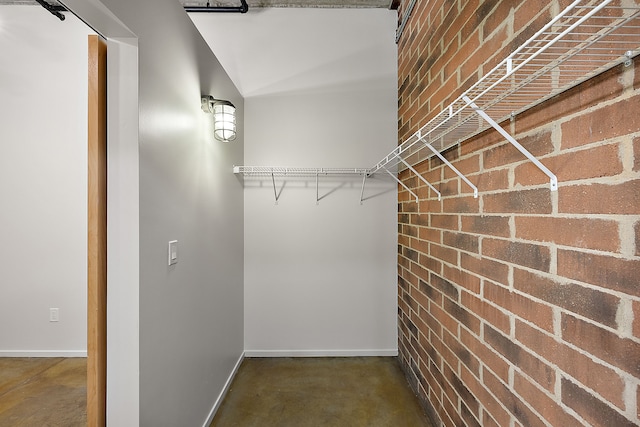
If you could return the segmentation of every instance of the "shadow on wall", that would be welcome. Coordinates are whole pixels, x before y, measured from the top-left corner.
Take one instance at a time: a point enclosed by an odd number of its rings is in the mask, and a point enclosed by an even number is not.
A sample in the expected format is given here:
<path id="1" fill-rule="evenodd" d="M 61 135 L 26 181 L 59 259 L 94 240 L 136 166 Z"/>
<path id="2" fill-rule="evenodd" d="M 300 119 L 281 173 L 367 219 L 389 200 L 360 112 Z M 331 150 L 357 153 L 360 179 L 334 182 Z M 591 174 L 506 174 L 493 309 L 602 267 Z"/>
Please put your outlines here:
<path id="1" fill-rule="evenodd" d="M 340 192 L 353 192 L 353 198 L 362 202 L 379 197 L 390 192 L 396 191 L 396 183 L 381 176 L 374 175 L 367 178 L 363 188 L 363 177 L 358 175 L 342 177 L 331 177 L 319 175 L 316 181 L 316 176 L 290 176 L 286 177 L 280 176 L 238 176 L 245 190 L 253 190 L 270 191 L 276 204 L 284 193 L 294 193 L 299 194 L 306 191 L 311 195 L 314 191 L 317 203 Z"/>

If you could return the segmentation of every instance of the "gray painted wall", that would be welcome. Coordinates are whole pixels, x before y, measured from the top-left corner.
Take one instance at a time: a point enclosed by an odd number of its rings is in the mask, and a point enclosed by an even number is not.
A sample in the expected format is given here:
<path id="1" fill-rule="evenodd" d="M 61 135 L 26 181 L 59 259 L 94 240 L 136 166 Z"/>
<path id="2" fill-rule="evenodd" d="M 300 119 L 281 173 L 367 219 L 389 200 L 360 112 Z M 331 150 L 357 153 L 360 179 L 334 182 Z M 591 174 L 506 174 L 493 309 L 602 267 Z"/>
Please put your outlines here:
<path id="1" fill-rule="evenodd" d="M 207 420 L 214 403 L 243 351 L 243 202 L 242 187 L 231 172 L 231 166 L 243 159 L 243 99 L 177 1 L 171 0 L 91 0 L 92 10 L 82 2 L 67 1 L 90 23 L 103 27 L 108 36 L 113 23 L 119 21 L 137 37 L 138 52 L 139 142 L 139 325 L 131 324 L 132 329 L 139 327 L 139 426 L 201 425 Z M 202 93 L 230 100 L 238 107 L 240 131 L 236 143 L 224 144 L 214 140 L 211 132 L 212 118 L 200 111 L 200 97 Z M 137 425 L 135 410 L 127 407 L 114 393 L 107 405 L 111 421 L 118 419 L 118 425 Z M 179 263 L 171 268 L 167 264 L 167 242 L 175 239 L 179 240 Z M 122 177 L 135 166 L 127 167 L 125 158 L 111 159 L 126 169 L 114 172 Z M 115 412 L 118 408 L 130 411 L 131 417 L 126 421 Z M 119 235 L 109 246 L 123 245 L 125 236 Z M 108 285 L 122 291 L 120 285 L 110 280 Z M 112 373 L 122 367 L 109 364 Z M 132 245 L 137 244 L 137 236 L 131 235 Z M 136 315 L 129 306 L 126 316 Z M 118 353 L 127 353 L 130 349 L 123 348 Z M 105 16 L 112 20 L 105 24 Z M 129 373 L 131 366 L 123 366 Z M 135 150 L 128 153 L 135 157 Z"/>

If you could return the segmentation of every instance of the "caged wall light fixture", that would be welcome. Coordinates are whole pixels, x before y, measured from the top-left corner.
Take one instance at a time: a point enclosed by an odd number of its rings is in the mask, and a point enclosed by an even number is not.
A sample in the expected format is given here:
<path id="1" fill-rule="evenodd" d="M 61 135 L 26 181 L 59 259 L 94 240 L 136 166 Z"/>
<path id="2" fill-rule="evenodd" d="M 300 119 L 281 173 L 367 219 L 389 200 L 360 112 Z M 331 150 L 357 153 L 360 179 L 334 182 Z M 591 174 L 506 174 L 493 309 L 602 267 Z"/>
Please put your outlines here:
<path id="1" fill-rule="evenodd" d="M 235 140 L 236 136 L 236 108 L 230 101 L 216 99 L 212 96 L 208 95 L 201 98 L 201 107 L 204 112 L 209 113 L 213 113 L 214 119 L 214 135 L 216 139 L 225 142 L 229 142 Z"/>

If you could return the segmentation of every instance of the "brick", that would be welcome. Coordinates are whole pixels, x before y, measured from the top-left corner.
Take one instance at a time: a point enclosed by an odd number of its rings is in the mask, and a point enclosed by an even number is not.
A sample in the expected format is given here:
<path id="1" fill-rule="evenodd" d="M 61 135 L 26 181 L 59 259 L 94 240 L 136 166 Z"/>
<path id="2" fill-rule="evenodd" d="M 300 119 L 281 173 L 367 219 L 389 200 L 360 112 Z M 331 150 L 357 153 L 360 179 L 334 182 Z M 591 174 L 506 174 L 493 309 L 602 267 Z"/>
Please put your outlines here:
<path id="1" fill-rule="evenodd" d="M 429 252 L 429 242 L 418 239 L 410 239 L 409 245 L 412 250 L 417 251 L 424 254 L 428 254 Z M 416 253 L 416 257 L 420 255 Z M 414 261 L 418 262 L 417 260 Z"/>
<path id="2" fill-rule="evenodd" d="M 480 320 L 473 314 L 457 303 L 453 301 L 448 298 L 444 298 L 443 306 L 446 311 L 463 325 L 476 334 L 480 334 Z"/>
<path id="3" fill-rule="evenodd" d="M 478 361 L 477 357 L 470 352 L 465 346 L 463 346 L 459 340 L 448 332 L 444 331 L 442 338 L 444 342 L 451 350 L 462 363 L 475 375 L 479 375 L 480 362 Z"/>
<path id="4" fill-rule="evenodd" d="M 442 366 L 448 365 L 451 366 L 455 366 L 457 370 L 458 360 L 455 354 L 439 339 L 436 338 L 432 340 L 434 347 L 438 354 L 442 357 L 443 361 Z M 451 398 L 455 399 L 452 389 L 446 389 L 445 387 L 445 391 L 451 393 Z"/>
<path id="5" fill-rule="evenodd" d="M 461 414 L 460 412 L 461 417 L 464 421 L 464 425 L 470 427 L 481 427 L 477 414 L 475 414 L 468 408 L 464 402 L 461 405 Z"/>
<path id="6" fill-rule="evenodd" d="M 483 28 L 483 34 L 488 35 L 492 33 L 495 29 L 501 25 L 505 25 L 508 18 L 512 10 L 513 6 L 510 2 L 498 2 L 496 7 L 485 20 Z"/>
<path id="7" fill-rule="evenodd" d="M 436 188 L 441 192 L 442 197 L 454 196 L 458 197 L 460 194 L 460 178 L 451 179 L 446 181 L 442 181 Z"/>
<path id="8" fill-rule="evenodd" d="M 489 301 L 525 320 L 529 321 L 544 330 L 553 332 L 553 313 L 551 307 L 547 305 L 539 303 L 525 296 L 509 290 L 485 280 L 484 287 L 484 297 Z"/>
<path id="9" fill-rule="evenodd" d="M 484 206 L 484 212 L 489 213 L 506 213 L 547 214 L 551 213 L 551 197 L 549 189 L 533 189 L 531 190 L 522 190 L 491 194 L 486 194 L 482 195 Z"/>
<path id="10" fill-rule="evenodd" d="M 411 297 L 416 301 L 417 305 L 415 312 L 417 314 L 422 307 L 424 307 L 428 306 L 429 302 L 429 300 L 425 294 L 416 288 L 411 288 L 410 293 Z M 416 317 L 411 317 L 414 318 Z"/>
<path id="11" fill-rule="evenodd" d="M 431 214 L 430 217 L 431 227 L 438 228 L 453 230 L 458 230 L 458 215 L 439 215 Z"/>
<path id="12" fill-rule="evenodd" d="M 634 96 L 596 110 L 586 114 L 581 115 L 569 121 L 562 124 L 562 149 L 570 148 L 598 141 L 603 141 L 612 138 L 633 133 L 637 131 L 640 127 L 640 115 L 636 113 L 640 107 L 640 96 Z"/>
<path id="13" fill-rule="evenodd" d="M 403 256 L 415 262 L 418 262 L 419 257 L 419 253 L 416 251 L 406 247 L 404 248 L 403 249 Z"/>
<path id="14" fill-rule="evenodd" d="M 444 424 L 453 425 L 462 425 L 462 421 L 459 414 L 457 408 L 458 408 L 457 399 L 455 405 L 447 399 L 443 399 L 443 404 L 447 418 L 442 417 L 448 421 Z"/>
<path id="15" fill-rule="evenodd" d="M 460 258 L 462 268 L 483 277 L 506 285 L 508 282 L 508 268 L 505 264 L 485 258 L 472 256 L 465 253 L 461 253 Z"/>
<path id="16" fill-rule="evenodd" d="M 483 165 L 485 169 L 490 169 L 507 165 L 516 162 L 527 161 L 526 157 L 510 143 L 507 142 L 499 146 L 484 152 Z M 553 151 L 553 144 L 551 138 L 551 132 L 547 130 L 523 137 L 516 137 L 516 140 L 534 155 L 540 157 Z"/>
<path id="17" fill-rule="evenodd" d="M 631 340 L 626 338 L 620 338 L 614 333 L 564 313 L 561 320 L 562 324 L 562 336 L 564 340 L 573 344 L 581 348 L 602 360 L 615 366 L 637 377 L 640 377 L 640 343 Z"/>
<path id="18" fill-rule="evenodd" d="M 462 366 L 460 378 L 473 394 L 482 403 L 484 408 L 483 413 L 483 424 L 485 427 L 490 425 L 503 426 L 509 425 L 510 416 L 500 403 L 491 395 L 483 384 L 479 381 L 478 377 L 474 375 Z"/>
<path id="19" fill-rule="evenodd" d="M 430 255 L 435 258 L 454 265 L 457 264 L 458 255 L 456 250 L 446 247 L 434 244 L 430 244 Z"/>
<path id="20" fill-rule="evenodd" d="M 503 237 L 509 237 L 510 233 L 509 228 L 509 217 L 503 216 L 483 216 L 462 216 L 462 231 L 464 232 Z"/>
<path id="21" fill-rule="evenodd" d="M 556 243 L 560 245 L 614 252 L 618 251 L 620 247 L 618 228 L 618 222 L 610 220 L 599 219 L 544 217 L 523 217 L 517 216 L 515 219 L 516 237 L 521 239 Z M 464 229 L 464 216 L 463 218 L 463 231 Z"/>
<path id="22" fill-rule="evenodd" d="M 442 203 L 443 208 L 443 212 L 448 213 L 474 213 L 479 212 L 479 199 L 471 196 L 465 197 L 445 198 Z"/>
<path id="23" fill-rule="evenodd" d="M 408 236 L 415 237 L 419 236 L 418 235 L 418 228 L 414 226 L 408 225 L 403 225 L 402 228 L 402 233 Z"/>
<path id="24" fill-rule="evenodd" d="M 457 268 L 443 265 L 443 277 L 463 288 L 469 290 L 475 294 L 479 294 L 480 290 L 480 279 L 476 276 L 475 276 Z"/>
<path id="25" fill-rule="evenodd" d="M 441 337 L 442 335 L 442 327 L 440 323 L 430 314 L 428 310 L 426 310 L 421 307 L 419 311 L 419 316 L 424 323 L 436 336 Z M 432 359 L 437 360 L 433 357 L 432 355 Z"/>
<path id="26" fill-rule="evenodd" d="M 494 418 L 493 419 L 490 413 L 483 409 L 482 414 L 482 426 L 485 427 L 500 427 L 500 426 Z"/>
<path id="27" fill-rule="evenodd" d="M 418 237 L 420 240 L 424 240 L 436 243 L 441 243 L 442 241 L 441 236 L 443 231 L 432 228 L 420 228 L 418 233 Z"/>
<path id="28" fill-rule="evenodd" d="M 610 426 L 622 427 L 627 426 L 631 427 L 637 424 L 632 422 L 581 387 L 568 379 L 563 378 L 561 384 L 561 394 L 563 403 L 574 410 L 587 421 L 593 425 Z"/>
<path id="29" fill-rule="evenodd" d="M 437 290 L 448 297 L 453 300 L 458 300 L 459 294 L 457 287 L 448 281 L 436 274 L 430 274 L 430 285 Z"/>
<path id="30" fill-rule="evenodd" d="M 460 379 L 453 370 L 452 370 L 445 365 L 442 372 L 452 386 L 456 393 L 468 407 L 472 408 L 473 413 L 477 413 L 479 410 L 479 404 L 476 398 L 469 390 Z"/>
<path id="31" fill-rule="evenodd" d="M 467 176 L 476 173 L 480 171 L 480 154 L 472 155 L 472 156 L 462 160 L 457 160 L 451 163 L 464 175 Z M 444 179 L 449 179 L 458 177 L 457 175 L 452 169 L 447 167 L 448 168 L 444 168 Z"/>
<path id="32" fill-rule="evenodd" d="M 583 179 L 615 176 L 623 172 L 623 166 L 619 154 L 619 144 L 609 144 L 578 151 L 574 151 L 556 156 L 541 159 L 541 162 L 555 174 L 559 182 L 563 183 Z M 527 162 L 515 167 L 515 185 L 519 184 L 524 186 L 541 184 L 549 182 L 549 178 L 531 162 Z"/>
<path id="33" fill-rule="evenodd" d="M 509 241 L 508 240 L 485 238 L 482 244 L 482 255 L 539 270 L 548 272 L 550 267 L 550 252 L 549 248 L 542 246 L 533 244 Z"/>
<path id="34" fill-rule="evenodd" d="M 489 326 L 484 324 L 484 336 L 486 342 L 514 365 L 521 370 L 548 391 L 552 392 L 555 384 L 555 373 L 553 369 L 537 357 L 529 353 L 522 347 L 515 343 L 509 338 Z"/>
<path id="35" fill-rule="evenodd" d="M 504 313 L 493 306 L 478 298 L 466 292 L 461 295 L 461 303 L 472 312 L 476 314 L 489 323 L 500 330 L 505 333 L 509 333 L 510 325 L 509 317 Z"/>
<path id="36" fill-rule="evenodd" d="M 443 241 L 445 245 L 462 250 L 469 252 L 475 253 L 477 254 L 479 250 L 479 246 L 478 237 L 463 233 L 443 232 Z"/>
<path id="37" fill-rule="evenodd" d="M 514 288 L 528 294 L 541 299 L 551 304 L 591 319 L 612 328 L 617 328 L 616 315 L 620 300 L 617 296 L 573 283 L 563 284 L 520 269 L 514 269 Z"/>
<path id="38" fill-rule="evenodd" d="M 509 187 L 509 169 L 503 168 L 480 173 L 479 175 L 469 177 L 470 180 L 475 181 L 479 191 L 486 192 L 500 190 L 507 190 Z"/>
<path id="39" fill-rule="evenodd" d="M 483 378 L 486 385 L 493 393 L 505 406 L 524 426 L 531 427 L 541 427 L 545 426 L 544 422 L 524 404 L 524 402 L 516 396 L 516 395 L 491 373 L 486 372 Z"/>
<path id="40" fill-rule="evenodd" d="M 601 184 L 579 185 L 568 186 L 566 187 L 560 186 L 558 194 L 559 206 L 559 212 L 564 213 L 607 214 L 640 214 L 640 180 L 635 180 L 611 185 Z"/>
<path id="41" fill-rule="evenodd" d="M 442 267 L 442 262 L 438 259 L 431 256 L 426 256 L 428 255 L 421 254 L 419 264 L 423 267 L 433 272 L 440 274 Z"/>
<path id="42" fill-rule="evenodd" d="M 461 156 L 464 156 L 480 152 L 499 143 L 504 141 L 504 138 L 497 132 L 492 129 L 487 130 L 470 138 L 460 145 L 460 150 Z M 482 169 L 487 169 L 485 165 Z"/>
<path id="43" fill-rule="evenodd" d="M 419 284 L 419 288 L 422 293 L 437 304 L 442 306 L 442 293 L 438 291 L 435 287 L 428 283 L 422 280 L 420 280 Z"/>
<path id="44" fill-rule="evenodd" d="M 421 279 L 426 282 L 428 282 L 429 278 L 429 271 L 422 266 L 414 263 L 409 263 L 411 264 L 407 267 L 404 267 L 410 270 L 410 271 L 420 279 Z"/>
<path id="45" fill-rule="evenodd" d="M 514 390 L 519 395 L 534 408 L 538 414 L 542 415 L 552 426 L 577 426 L 581 423 L 575 418 L 569 414 L 551 398 L 540 390 L 532 383 L 518 372 L 514 374 Z"/>
<path id="46" fill-rule="evenodd" d="M 435 304 L 431 304 L 429 308 L 430 312 L 437 321 L 446 329 L 452 334 L 457 336 L 458 332 L 459 322 L 457 321 L 450 315 Z"/>
<path id="47" fill-rule="evenodd" d="M 638 285 L 638 278 L 640 271 L 640 260 L 636 259 L 628 260 L 609 256 L 558 249 L 558 275 L 602 287 L 603 288 L 615 290 L 635 296 L 640 296 L 640 288 Z"/>
<path id="48" fill-rule="evenodd" d="M 516 9 L 514 16 L 514 31 L 517 31 L 523 28 L 532 22 L 541 11 L 548 9 L 549 5 L 548 0 L 536 0 L 532 1 L 522 2 Z M 549 21 L 548 12 L 542 14 L 545 23 Z M 536 30 L 542 27 L 541 26 L 540 25 Z"/>
<path id="49" fill-rule="evenodd" d="M 509 371 L 509 365 L 485 344 L 479 341 L 476 336 L 463 329 L 460 332 L 460 337 L 461 343 L 467 347 L 473 354 L 477 356 L 485 368 L 483 368 L 484 372 L 488 368 L 492 373 L 496 375 L 504 381 L 508 381 Z"/>
<path id="50" fill-rule="evenodd" d="M 524 132 L 539 127 L 544 124 L 561 119 L 584 110 L 592 105 L 596 105 L 619 96 L 624 87 L 620 80 L 620 75 L 623 68 L 619 66 L 586 81 L 570 90 L 556 96 L 516 117 L 516 125 L 517 133 Z M 562 148 L 565 149 L 571 146 L 583 145 L 586 141 L 577 140 L 573 134 L 572 141 L 573 145 L 569 144 L 563 130 Z"/>

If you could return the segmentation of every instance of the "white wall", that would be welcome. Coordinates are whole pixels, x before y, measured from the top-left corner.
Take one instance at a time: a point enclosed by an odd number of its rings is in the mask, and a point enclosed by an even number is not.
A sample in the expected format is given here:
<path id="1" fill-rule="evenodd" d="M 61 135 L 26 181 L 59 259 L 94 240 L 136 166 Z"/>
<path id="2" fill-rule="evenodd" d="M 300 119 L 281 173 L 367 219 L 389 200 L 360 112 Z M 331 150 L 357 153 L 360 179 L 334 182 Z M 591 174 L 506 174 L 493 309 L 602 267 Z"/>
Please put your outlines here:
<path id="1" fill-rule="evenodd" d="M 361 178 L 334 181 L 320 178 L 320 196 L 326 196 L 316 205 L 315 181 L 294 180 L 286 183 L 276 207 L 270 178 L 262 181 L 245 180 L 245 347 L 247 354 L 256 356 L 363 355 L 396 354 L 396 185 L 378 181 L 368 182 L 365 197 L 374 196 L 359 205 Z M 245 15 L 190 14 L 192 18 L 246 99 L 245 165 L 328 167 L 370 167 L 395 147 L 397 138 L 396 123 L 397 97 L 395 28 L 396 12 L 387 10 L 311 9 L 252 9 Z"/>
<path id="2" fill-rule="evenodd" d="M 0 237 L 0 264 L 2 268 L 0 289 L 0 356 L 31 356 L 86 355 L 87 148 L 87 35 L 93 32 L 84 24 L 71 15 L 63 23 L 40 6 L 0 6 L 0 150 Z M 59 308 L 59 322 L 49 323 L 49 308 Z"/>

